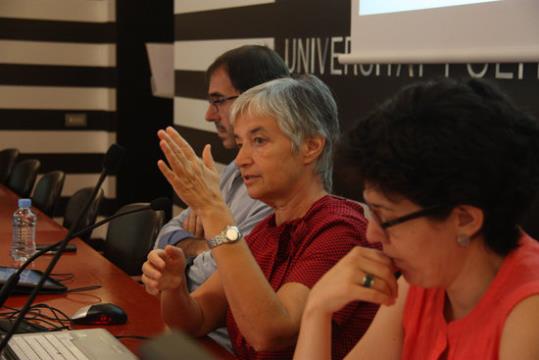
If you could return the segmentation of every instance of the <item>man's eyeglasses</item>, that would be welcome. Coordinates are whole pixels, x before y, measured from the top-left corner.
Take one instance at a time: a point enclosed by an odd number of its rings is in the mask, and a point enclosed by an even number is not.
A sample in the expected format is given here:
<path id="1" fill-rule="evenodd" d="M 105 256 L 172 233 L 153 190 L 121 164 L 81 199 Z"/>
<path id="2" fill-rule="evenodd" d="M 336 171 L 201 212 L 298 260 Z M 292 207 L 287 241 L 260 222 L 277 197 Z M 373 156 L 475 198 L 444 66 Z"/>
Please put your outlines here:
<path id="1" fill-rule="evenodd" d="M 223 104 L 224 102 L 235 99 L 239 97 L 239 95 L 235 95 L 235 96 L 222 97 L 216 98 L 208 98 L 208 102 L 212 105 L 215 111 L 218 112 L 219 110 L 219 106 Z"/>
<path id="2" fill-rule="evenodd" d="M 386 221 L 382 222 L 380 218 L 376 215 L 377 214 L 370 209 L 370 217 L 384 230 L 390 227 L 418 218 L 427 216 L 432 215 L 444 209 L 448 209 L 450 207 L 446 205 L 434 205 L 399 217 Z"/>

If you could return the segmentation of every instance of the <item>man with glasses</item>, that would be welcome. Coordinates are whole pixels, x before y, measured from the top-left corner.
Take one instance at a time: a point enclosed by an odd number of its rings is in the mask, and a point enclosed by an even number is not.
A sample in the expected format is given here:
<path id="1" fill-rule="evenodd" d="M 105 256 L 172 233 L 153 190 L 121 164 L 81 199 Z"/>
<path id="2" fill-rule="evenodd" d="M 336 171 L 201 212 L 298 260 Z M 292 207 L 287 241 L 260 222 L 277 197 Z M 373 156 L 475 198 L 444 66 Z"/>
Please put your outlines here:
<path id="1" fill-rule="evenodd" d="M 272 50 L 263 46 L 249 45 L 230 50 L 218 57 L 209 67 L 206 73 L 208 81 L 208 97 L 209 105 L 205 115 L 206 121 L 213 122 L 224 147 L 231 150 L 236 149 L 236 144 L 229 118 L 230 107 L 235 99 L 243 92 L 257 85 L 277 78 L 290 76 L 288 68 L 280 56 Z M 191 265 L 188 265 L 187 274 L 189 285 L 189 290 L 192 291 L 202 284 L 215 270 L 216 266 L 205 240 L 202 227 L 197 218 L 190 210 L 186 209 L 162 228 L 156 241 L 156 248 L 163 248 L 169 244 L 182 248 Z M 250 198 L 244 185 L 239 170 L 232 161 L 223 171 L 220 181 L 220 187 L 222 194 L 236 221 L 240 230 L 244 235 L 249 233 L 256 224 L 271 213 L 271 209 L 263 203 Z M 225 328 L 221 328 L 208 335 L 231 351 L 231 345 Z"/>

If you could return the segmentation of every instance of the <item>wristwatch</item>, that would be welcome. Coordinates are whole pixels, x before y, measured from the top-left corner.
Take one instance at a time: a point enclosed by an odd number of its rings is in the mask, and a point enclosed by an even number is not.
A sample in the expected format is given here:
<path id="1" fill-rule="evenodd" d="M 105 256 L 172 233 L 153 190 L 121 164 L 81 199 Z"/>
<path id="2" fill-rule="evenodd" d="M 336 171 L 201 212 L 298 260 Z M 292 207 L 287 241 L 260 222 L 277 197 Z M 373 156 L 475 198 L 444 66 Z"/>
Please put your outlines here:
<path id="1" fill-rule="evenodd" d="M 240 231 L 237 226 L 231 226 L 229 225 L 222 231 L 213 238 L 208 241 L 208 248 L 212 249 L 223 244 L 228 244 L 236 242 L 242 238 L 242 235 Z"/>

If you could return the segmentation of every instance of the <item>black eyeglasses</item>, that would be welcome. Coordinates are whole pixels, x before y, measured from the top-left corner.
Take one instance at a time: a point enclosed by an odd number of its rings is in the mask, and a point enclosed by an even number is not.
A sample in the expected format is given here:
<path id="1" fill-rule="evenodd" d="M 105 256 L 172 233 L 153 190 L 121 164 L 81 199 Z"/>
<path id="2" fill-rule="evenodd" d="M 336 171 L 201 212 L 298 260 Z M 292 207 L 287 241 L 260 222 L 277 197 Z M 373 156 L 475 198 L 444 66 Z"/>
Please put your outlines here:
<path id="1" fill-rule="evenodd" d="M 435 205 L 425 208 L 421 209 L 417 211 L 401 216 L 394 219 L 383 222 L 379 219 L 375 212 L 370 210 L 371 215 L 374 221 L 384 230 L 388 228 L 411 220 L 426 216 L 432 215 L 438 212 L 443 209 L 447 209 L 450 207 L 446 205 Z"/>
<path id="2" fill-rule="evenodd" d="M 225 102 L 231 100 L 235 99 L 239 97 L 239 95 L 235 95 L 235 96 L 222 97 L 216 98 L 208 98 L 208 102 L 212 105 L 213 105 L 215 111 L 218 112 L 219 110 L 219 106 Z"/>

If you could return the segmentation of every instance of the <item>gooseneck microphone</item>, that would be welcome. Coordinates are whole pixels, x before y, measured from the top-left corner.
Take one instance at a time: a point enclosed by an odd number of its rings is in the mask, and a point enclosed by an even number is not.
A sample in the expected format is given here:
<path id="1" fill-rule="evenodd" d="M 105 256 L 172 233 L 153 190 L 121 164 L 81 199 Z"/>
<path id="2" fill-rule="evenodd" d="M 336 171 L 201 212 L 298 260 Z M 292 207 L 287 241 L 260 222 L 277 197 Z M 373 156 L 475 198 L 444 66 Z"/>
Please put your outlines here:
<path id="1" fill-rule="evenodd" d="M 107 175 L 116 173 L 122 158 L 125 152 L 124 148 L 114 143 L 108 150 L 105 156 L 103 167 L 97 182 L 87 202 L 69 229 L 65 237 L 57 246 L 57 251 L 52 258 L 47 268 L 36 286 L 32 291 L 23 307 L 21 309 L 15 321 L 9 331 L 4 335 L 0 344 L 0 354 L 2 354 L 9 341 L 17 329 L 19 325 L 28 311 L 35 298 L 58 261 L 69 240 L 73 237 L 75 232 L 84 216 L 86 215 L 99 190 Z M 7 281 L 5 285 L 16 286 L 22 270 L 14 274 L 14 276 Z M 23 266 L 28 266 L 28 260 Z"/>
<path id="2" fill-rule="evenodd" d="M 163 197 L 152 200 L 148 205 L 115 214 L 85 228 L 84 228 L 72 235 L 68 241 L 105 224 L 117 218 L 130 214 L 148 210 L 161 211 L 165 211 L 171 205 L 171 201 L 168 198 Z M 21 273 L 31 262 L 45 253 L 59 246 L 63 240 L 59 241 L 41 249 L 32 255 L 21 267 L 17 272 Z M 2 296 L 3 287 L 0 291 L 0 308 L 5 300 Z"/>
<path id="3" fill-rule="evenodd" d="M 82 229 L 71 236 L 70 240 L 79 236 L 111 221 L 117 218 L 130 214 L 144 211 L 148 210 L 161 211 L 166 211 L 170 207 L 171 203 L 169 199 L 164 197 L 160 197 L 153 200 L 148 205 L 138 208 L 120 212 L 115 214 L 100 221 L 94 224 Z M 26 268 L 29 264 L 42 255 L 47 252 L 59 246 L 62 240 L 44 247 L 35 253 L 27 260 L 28 264 L 24 263 L 19 270 L 22 272 L 22 267 Z M 0 291 L 0 308 L 3 304 L 4 300 L 2 296 L 3 287 Z"/>
<path id="4" fill-rule="evenodd" d="M 51 250 L 59 246 L 64 240 L 59 241 L 49 245 L 37 251 L 30 257 L 9 277 L 0 290 L 0 306 L 1 308 L 16 286 L 23 271 L 36 259 Z M 165 211 L 171 204 L 171 202 L 168 198 L 162 197 L 153 200 L 149 205 L 134 209 L 120 212 L 82 229 L 76 233 L 72 234 L 68 241 L 109 222 L 119 217 L 148 210 L 161 211 Z"/>

